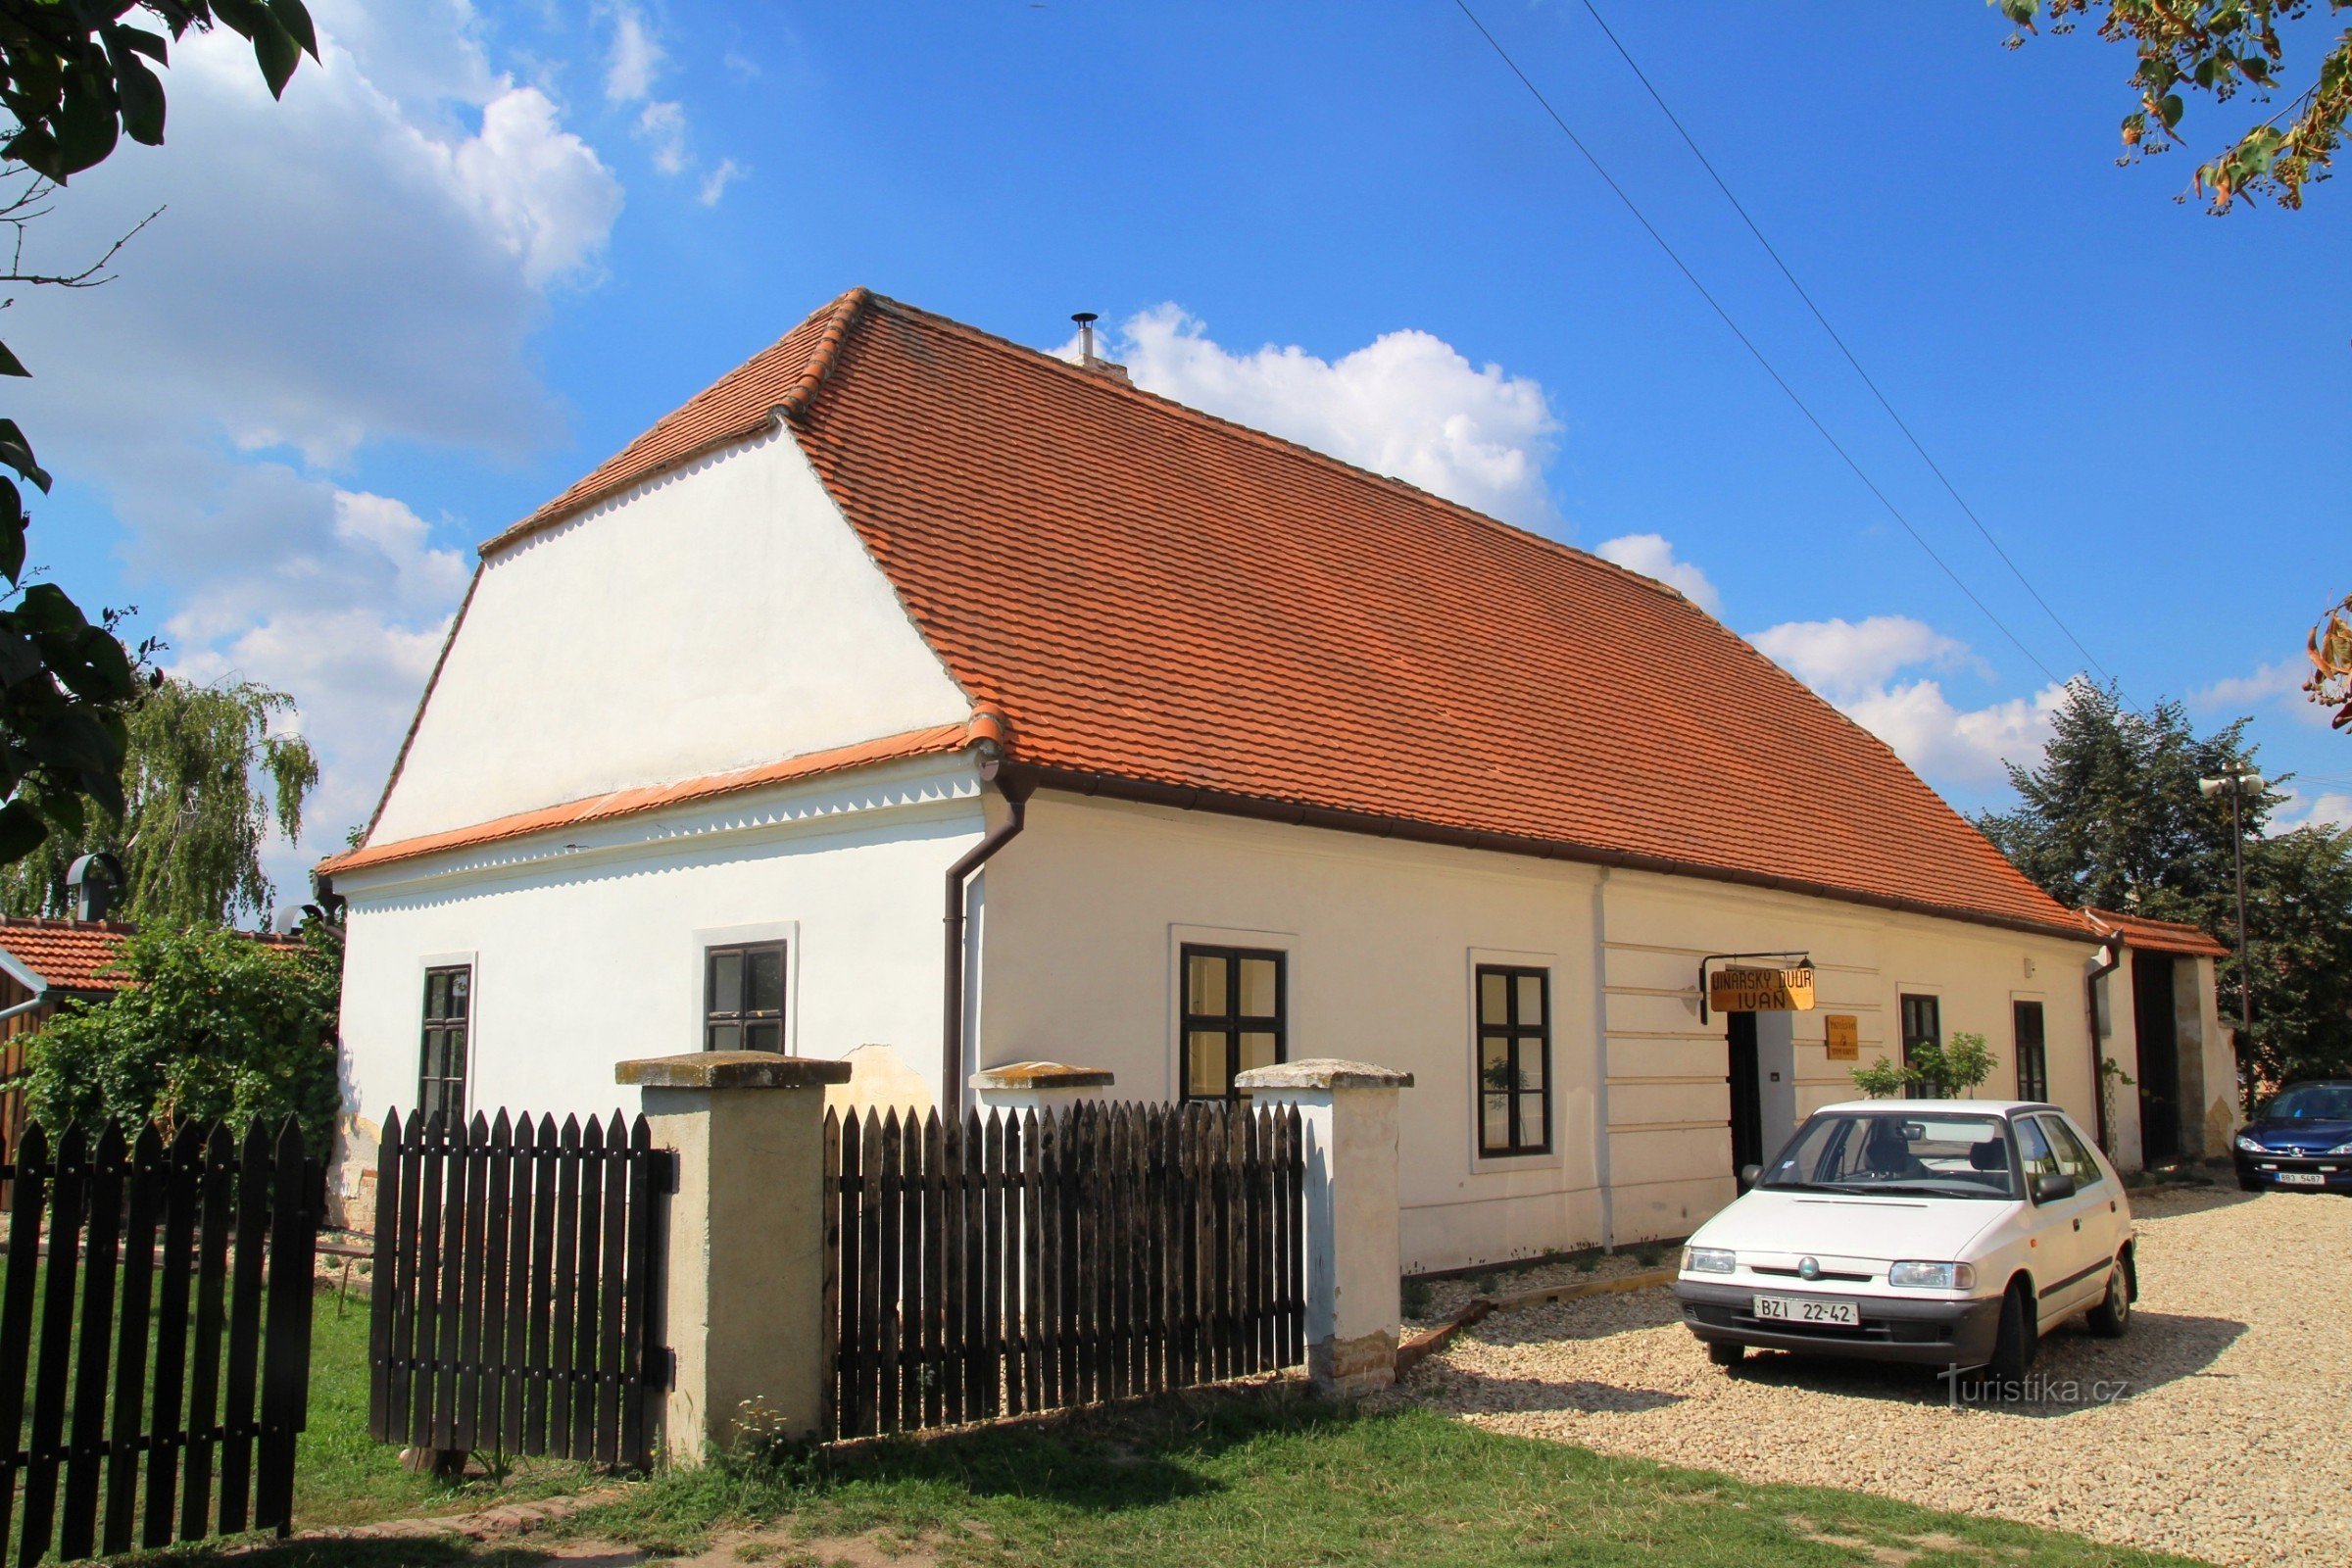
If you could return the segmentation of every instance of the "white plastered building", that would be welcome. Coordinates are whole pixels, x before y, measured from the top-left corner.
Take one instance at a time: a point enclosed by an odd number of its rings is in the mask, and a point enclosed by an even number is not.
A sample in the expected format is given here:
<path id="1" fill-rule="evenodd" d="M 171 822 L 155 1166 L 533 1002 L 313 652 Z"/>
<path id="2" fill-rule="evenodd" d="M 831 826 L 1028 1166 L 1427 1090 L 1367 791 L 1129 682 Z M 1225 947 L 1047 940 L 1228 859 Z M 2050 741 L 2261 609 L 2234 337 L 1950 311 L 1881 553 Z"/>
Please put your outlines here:
<path id="1" fill-rule="evenodd" d="M 2090 1126 L 2098 1107 L 2087 984 L 2113 938 L 2044 897 L 1884 747 L 1673 591 L 1551 541 L 1130 387 L 1114 366 L 1063 363 L 856 290 L 696 398 L 550 505 L 490 542 L 364 844 L 320 868 L 347 906 L 344 1198 L 359 1200 L 386 1111 L 590 1113 L 627 1104 L 615 1061 L 721 1046 L 851 1058 L 847 1104 L 973 1108 L 973 1072 L 1041 1059 L 1110 1071 L 1118 1099 L 1224 1094 L 1235 1069 L 1275 1057 L 1345 1056 L 1406 1070 L 1400 1171 L 1404 1263 L 1424 1270 L 1688 1234 L 1811 1107 L 1852 1095 L 1851 1068 L 1921 1038 L 1982 1033 L 1999 1060 L 1986 1093 L 2051 1099 Z M 1707 961 L 1811 966 L 1811 1010 L 1701 1014 Z"/>

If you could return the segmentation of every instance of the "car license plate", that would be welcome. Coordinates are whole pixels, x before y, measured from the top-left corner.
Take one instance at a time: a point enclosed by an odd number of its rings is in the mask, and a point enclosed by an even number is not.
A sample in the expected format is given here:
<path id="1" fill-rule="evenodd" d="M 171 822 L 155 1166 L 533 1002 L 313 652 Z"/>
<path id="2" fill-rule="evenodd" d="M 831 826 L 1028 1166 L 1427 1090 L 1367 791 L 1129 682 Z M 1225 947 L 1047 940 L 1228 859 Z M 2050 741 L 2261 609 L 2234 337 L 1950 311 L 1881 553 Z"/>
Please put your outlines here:
<path id="1" fill-rule="evenodd" d="M 1859 1327 L 1859 1312 L 1855 1303 L 1847 1300 L 1822 1300 L 1784 1297 L 1759 1295 L 1752 1298 L 1752 1314 L 1758 1321 L 1785 1321 L 1803 1324 L 1827 1324 Z"/>
<path id="2" fill-rule="evenodd" d="M 2309 1186 L 2324 1186 L 2326 1178 L 2323 1174 L 2316 1172 L 2282 1172 L 2278 1175 L 2277 1180 L 2282 1185 Z"/>

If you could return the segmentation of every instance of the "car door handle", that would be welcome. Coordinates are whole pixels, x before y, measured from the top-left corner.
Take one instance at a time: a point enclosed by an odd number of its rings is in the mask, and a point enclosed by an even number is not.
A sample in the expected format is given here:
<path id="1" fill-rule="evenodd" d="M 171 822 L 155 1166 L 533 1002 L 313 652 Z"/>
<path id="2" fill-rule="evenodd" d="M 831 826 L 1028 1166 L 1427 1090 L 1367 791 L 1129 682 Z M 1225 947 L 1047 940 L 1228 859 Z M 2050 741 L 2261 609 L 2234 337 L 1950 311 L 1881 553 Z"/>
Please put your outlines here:
<path id="1" fill-rule="evenodd" d="M 2082 1220 L 2078 1217 L 2073 1222 L 2073 1228 L 2076 1232 L 2080 1232 L 2082 1228 Z"/>

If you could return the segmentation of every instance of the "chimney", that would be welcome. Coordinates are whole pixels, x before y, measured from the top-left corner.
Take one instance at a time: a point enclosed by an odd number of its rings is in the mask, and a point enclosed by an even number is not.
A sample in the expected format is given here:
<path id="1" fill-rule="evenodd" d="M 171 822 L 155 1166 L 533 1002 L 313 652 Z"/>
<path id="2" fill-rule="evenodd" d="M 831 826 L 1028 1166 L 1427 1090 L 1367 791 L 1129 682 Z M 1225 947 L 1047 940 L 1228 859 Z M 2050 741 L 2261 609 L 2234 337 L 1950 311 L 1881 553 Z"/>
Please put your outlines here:
<path id="1" fill-rule="evenodd" d="M 1094 324 L 1099 318 L 1099 314 L 1092 312 L 1073 313 L 1072 320 L 1078 324 L 1080 331 L 1080 368 L 1090 372 L 1123 383 L 1129 383 L 1130 379 L 1125 367 L 1098 357 L 1095 352 Z"/>
<path id="2" fill-rule="evenodd" d="M 104 921 L 124 879 L 120 862 L 110 853 L 99 852 L 78 857 L 72 864 L 66 876 L 74 919 L 85 921 Z"/>

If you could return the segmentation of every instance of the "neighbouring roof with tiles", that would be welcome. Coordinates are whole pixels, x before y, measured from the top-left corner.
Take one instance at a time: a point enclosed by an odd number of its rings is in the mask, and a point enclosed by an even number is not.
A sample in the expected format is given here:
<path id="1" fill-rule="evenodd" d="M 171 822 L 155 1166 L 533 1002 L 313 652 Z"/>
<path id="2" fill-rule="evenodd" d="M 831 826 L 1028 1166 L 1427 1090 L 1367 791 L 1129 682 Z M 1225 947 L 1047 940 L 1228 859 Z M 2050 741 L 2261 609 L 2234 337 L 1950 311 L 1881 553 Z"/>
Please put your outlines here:
<path id="1" fill-rule="evenodd" d="M 0 918 L 0 945 L 21 966 L 41 977 L 52 990 L 86 991 L 115 991 L 124 983 L 122 977 L 99 972 L 114 963 L 125 939 L 138 930 L 134 924 L 39 918 Z"/>
<path id="2" fill-rule="evenodd" d="M 2230 950 L 2199 926 L 2087 907 L 2082 912 L 2098 938 L 2119 937 L 2127 947 L 2160 953 L 2216 957 L 2229 957 Z"/>
<path id="3" fill-rule="evenodd" d="M 2081 934 L 2080 919 L 2045 896 L 1877 740 L 1674 591 L 1583 553 L 1391 480 L 860 289 L 842 297 L 658 424 L 557 500 L 484 546 L 485 554 L 782 417 L 917 624 L 974 704 L 1004 715 L 1012 760 L 1067 786 L 1095 777 L 1198 794 L 1199 803 L 1379 822 L 1544 853 L 1771 883 Z"/>
<path id="4" fill-rule="evenodd" d="M 63 919 L 0 917 L 0 946 L 20 967 L 39 976 L 50 991 L 100 993 L 118 991 L 129 982 L 126 976 L 107 972 L 120 956 L 125 941 L 140 929 L 136 923 Z M 268 933 L 246 933 L 251 939 L 271 947 L 300 947 L 301 938 Z"/>

